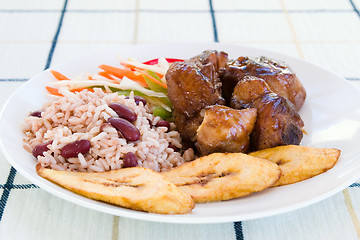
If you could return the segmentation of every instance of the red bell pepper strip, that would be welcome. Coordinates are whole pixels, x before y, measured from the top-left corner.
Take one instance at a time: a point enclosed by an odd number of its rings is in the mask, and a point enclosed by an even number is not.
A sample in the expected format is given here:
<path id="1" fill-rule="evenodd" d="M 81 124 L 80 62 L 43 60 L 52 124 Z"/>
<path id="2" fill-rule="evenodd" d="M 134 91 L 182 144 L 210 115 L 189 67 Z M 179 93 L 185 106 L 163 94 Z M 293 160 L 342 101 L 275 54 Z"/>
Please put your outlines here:
<path id="1" fill-rule="evenodd" d="M 143 64 L 152 65 L 154 65 L 158 63 L 158 59 L 151 59 L 153 60 L 149 60 L 145 62 L 143 62 Z M 165 58 L 168 63 L 172 63 L 174 62 L 181 61 L 181 62 L 185 60 L 182 59 L 168 58 Z"/>

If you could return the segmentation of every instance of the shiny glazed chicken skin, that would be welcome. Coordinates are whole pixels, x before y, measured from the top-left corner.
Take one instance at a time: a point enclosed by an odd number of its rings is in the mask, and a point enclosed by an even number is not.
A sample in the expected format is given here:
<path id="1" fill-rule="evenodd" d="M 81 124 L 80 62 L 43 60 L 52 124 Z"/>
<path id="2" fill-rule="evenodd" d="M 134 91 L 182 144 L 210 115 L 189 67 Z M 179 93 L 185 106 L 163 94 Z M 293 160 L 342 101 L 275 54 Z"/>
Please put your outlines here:
<path id="1" fill-rule="evenodd" d="M 224 104 L 225 102 L 221 93 L 221 82 L 218 75 L 219 68 L 224 67 L 227 60 L 227 54 L 215 51 L 206 51 L 201 54 L 188 60 L 181 62 L 176 62 L 171 65 L 166 74 L 166 79 L 168 87 L 168 96 L 173 105 L 175 111 L 189 118 L 193 117 L 204 107 L 216 104 Z"/>
<path id="2" fill-rule="evenodd" d="M 224 106 L 217 105 L 213 106 L 205 107 L 205 113 L 203 121 L 197 131 L 196 138 L 197 140 L 196 145 L 201 155 L 209 154 L 215 152 L 241 152 L 246 153 L 249 149 L 249 145 L 250 135 L 254 128 L 256 119 L 257 111 L 253 108 L 238 110 Z"/>
<path id="3" fill-rule="evenodd" d="M 176 62 L 172 64 L 166 74 L 166 78 L 168 89 L 168 96 L 174 108 L 173 114 L 174 120 L 182 137 L 185 141 L 194 142 L 196 138 L 196 131 L 204 118 L 200 114 L 201 110 L 208 106 L 218 104 L 223 105 L 225 102 L 221 93 L 221 82 L 218 75 L 218 71 L 223 68 L 224 68 L 228 60 L 227 53 L 215 51 L 205 51 L 201 54 L 183 62 Z"/>
<path id="4" fill-rule="evenodd" d="M 304 125 L 297 111 L 302 106 L 306 96 L 306 92 L 294 73 L 285 65 L 264 57 L 255 59 L 241 57 L 236 60 L 228 60 L 227 53 L 210 50 L 182 62 L 176 62 L 172 64 L 166 74 L 168 89 L 168 96 L 173 105 L 173 119 L 184 141 L 195 146 L 200 156 L 215 152 L 247 152 L 281 145 L 300 144 L 303 134 L 301 129 Z"/>
<path id="5" fill-rule="evenodd" d="M 246 76 L 238 82 L 234 89 L 230 106 L 237 109 L 250 108 L 248 107 L 257 109 L 257 117 L 255 126 L 250 138 L 251 151 L 259 150 L 282 145 L 299 145 L 303 137 L 302 128 L 304 124 L 300 116 L 293 105 L 289 100 L 274 93 L 263 79 L 252 76 Z"/>
<path id="6" fill-rule="evenodd" d="M 286 98 L 295 105 L 295 107 L 298 111 L 302 106 L 306 97 L 306 91 L 294 72 L 284 63 L 265 57 L 256 58 L 240 57 L 235 60 L 228 62 L 228 66 L 221 72 L 221 77 L 223 85 L 222 90 L 223 90 L 223 94 L 227 102 L 229 102 L 234 88 L 238 81 L 247 75 L 259 77 L 265 80 L 271 90 L 280 96 Z"/>

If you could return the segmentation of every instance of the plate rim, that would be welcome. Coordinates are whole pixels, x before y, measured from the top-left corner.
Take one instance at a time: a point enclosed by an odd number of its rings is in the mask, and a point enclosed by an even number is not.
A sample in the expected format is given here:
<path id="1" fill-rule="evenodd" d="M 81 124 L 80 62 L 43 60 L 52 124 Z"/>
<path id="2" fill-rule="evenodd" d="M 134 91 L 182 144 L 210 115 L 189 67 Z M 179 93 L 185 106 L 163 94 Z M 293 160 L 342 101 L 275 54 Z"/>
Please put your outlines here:
<path id="1" fill-rule="evenodd" d="M 94 202 L 83 201 L 88 198 L 77 195 L 82 198 L 78 199 L 71 196 L 61 194 L 57 189 L 49 186 L 33 177 L 18 164 L 7 151 L 3 142 L 2 136 L 3 128 L 0 126 L 0 148 L 5 158 L 17 171 L 31 182 L 35 183 L 37 185 L 42 189 L 56 196 L 80 206 L 89 208 L 93 210 L 124 217 L 141 220 L 157 222 L 170 223 L 195 224 L 220 223 L 249 220 L 268 217 L 295 210 L 316 203 L 329 197 L 341 191 L 359 178 L 360 174 L 339 185 L 331 191 L 329 191 L 314 198 L 286 207 L 278 209 L 265 211 L 265 214 L 252 214 L 216 217 L 217 218 L 203 217 L 192 218 L 191 214 L 187 215 L 165 215 L 141 212 L 120 207 L 116 207 L 126 210 L 122 214 L 112 212 L 111 209 L 101 205 L 99 211 L 98 201 L 92 200 Z M 110 51 L 116 50 L 118 51 L 127 46 L 135 48 L 139 46 L 161 46 L 165 44 L 170 45 L 180 45 L 187 46 L 200 45 L 211 46 L 209 45 L 220 47 L 225 45 L 229 47 L 244 48 L 257 51 L 262 51 L 276 55 L 283 56 L 287 59 L 291 59 L 294 61 L 313 66 L 329 73 L 345 83 L 357 87 L 339 75 L 329 70 L 308 61 L 281 53 L 265 49 L 238 44 L 216 43 L 192 43 L 188 42 L 184 43 L 174 42 L 168 43 L 149 43 L 132 45 L 126 44 L 122 44 L 118 47 L 110 48 L 74 58 L 64 63 L 49 67 L 53 69 L 59 68 L 63 66 L 67 66 L 80 60 L 88 56 L 100 55 Z M 31 84 L 33 80 L 44 74 L 44 72 L 49 71 L 49 69 L 45 69 L 29 79 L 12 93 L 5 102 L 0 112 L 0 123 L 9 104 L 19 90 Z M 131 210 L 132 214 L 128 215 L 125 213 Z M 53 183 L 52 182 L 55 187 L 62 188 Z"/>

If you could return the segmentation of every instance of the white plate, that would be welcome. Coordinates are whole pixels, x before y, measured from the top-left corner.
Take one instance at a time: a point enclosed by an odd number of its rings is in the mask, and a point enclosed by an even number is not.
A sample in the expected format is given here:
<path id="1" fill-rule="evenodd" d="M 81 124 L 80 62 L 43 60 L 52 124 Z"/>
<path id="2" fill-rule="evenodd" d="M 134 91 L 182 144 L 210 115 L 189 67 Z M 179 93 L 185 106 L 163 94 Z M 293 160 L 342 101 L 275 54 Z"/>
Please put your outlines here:
<path id="1" fill-rule="evenodd" d="M 306 89 L 308 97 L 300 113 L 305 123 L 305 128 L 308 133 L 304 138 L 301 145 L 320 147 L 334 147 L 342 150 L 342 154 L 335 167 L 325 173 L 299 183 L 270 189 L 242 198 L 228 201 L 203 204 L 197 204 L 192 213 L 184 215 L 165 215 L 153 214 L 130 210 L 86 198 L 66 190 L 38 176 L 35 170 L 35 160 L 22 146 L 22 136 L 21 125 L 25 116 L 31 111 L 39 109 L 48 99 L 45 95 L 45 84 L 52 79 L 48 70 L 37 75 L 21 86 L 7 101 L 1 113 L 0 120 L 0 134 L 1 150 L 11 164 L 25 177 L 45 190 L 59 197 L 74 203 L 99 211 L 115 215 L 144 220 L 173 223 L 215 223 L 254 219 L 286 212 L 315 203 L 340 191 L 355 181 L 360 177 L 360 149 L 358 145 L 360 141 L 360 91 L 342 78 L 321 68 L 300 60 L 285 55 L 264 50 L 241 46 L 210 43 L 202 44 L 185 43 L 173 44 L 160 44 L 121 46 L 117 49 L 103 52 L 75 60 L 75 61 L 52 68 L 70 76 L 75 76 L 82 72 L 97 72 L 98 64 L 111 64 L 118 65 L 116 56 L 120 55 L 124 58 L 131 57 L 141 60 L 147 60 L 159 57 L 189 58 L 207 49 L 214 49 L 226 51 L 232 59 L 238 56 L 259 56 L 263 55 L 284 61 L 290 65 L 297 74 Z"/>

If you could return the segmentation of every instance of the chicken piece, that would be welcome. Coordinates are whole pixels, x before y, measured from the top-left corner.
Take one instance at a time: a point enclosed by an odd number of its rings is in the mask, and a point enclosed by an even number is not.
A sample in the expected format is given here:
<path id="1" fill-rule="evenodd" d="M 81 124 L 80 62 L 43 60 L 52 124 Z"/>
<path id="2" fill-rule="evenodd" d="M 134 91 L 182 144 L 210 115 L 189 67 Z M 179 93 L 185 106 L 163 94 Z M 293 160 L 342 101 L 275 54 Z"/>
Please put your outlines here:
<path id="1" fill-rule="evenodd" d="M 174 110 L 173 113 L 173 120 L 177 127 L 177 131 L 179 132 L 181 136 L 183 141 L 188 142 L 195 142 L 196 140 L 196 132 L 198 128 L 201 124 L 203 120 L 204 116 L 203 111 L 201 111 L 191 118 L 187 118 L 185 115 L 181 114 Z"/>
<path id="2" fill-rule="evenodd" d="M 304 103 L 306 96 L 306 91 L 294 72 L 286 65 L 284 63 L 270 59 L 266 57 L 254 58 L 244 57 L 240 57 L 237 59 L 229 62 L 226 68 L 221 71 L 222 89 L 224 97 L 229 104 L 233 90 L 239 80 L 240 81 L 245 75 L 255 76 L 264 79 L 269 86 L 271 90 L 280 96 L 286 98 L 292 102 L 298 111 Z"/>
<path id="3" fill-rule="evenodd" d="M 256 109 L 252 108 L 238 110 L 223 106 L 216 105 L 214 106 L 210 106 L 206 108 L 203 122 L 197 130 L 196 139 L 196 146 L 201 155 L 205 155 L 216 152 L 247 152 L 249 147 L 249 137 L 254 127 L 256 119 L 257 113 Z"/>
<path id="4" fill-rule="evenodd" d="M 302 128 L 304 125 L 302 120 L 294 106 L 289 100 L 274 93 L 268 93 L 256 99 L 251 105 L 258 110 L 258 114 L 255 127 L 251 135 L 251 150 L 259 150 L 282 145 L 299 145 L 303 136 Z"/>
<path id="5" fill-rule="evenodd" d="M 194 142 L 196 138 L 196 131 L 203 119 L 203 115 L 200 114 L 200 111 L 207 106 L 215 104 L 223 104 L 224 100 L 221 94 L 221 83 L 218 77 L 218 71 L 226 66 L 228 60 L 227 53 L 209 50 L 203 52 L 201 54 L 183 62 L 176 62 L 172 64 L 167 72 L 166 76 L 168 88 L 168 96 L 173 105 L 174 109 L 173 113 L 174 121 L 184 141 L 190 142 Z"/>
<path id="6" fill-rule="evenodd" d="M 175 110 L 180 114 L 185 115 L 186 119 L 191 119 L 203 109 L 204 107 L 216 104 L 224 104 L 225 102 L 221 93 L 221 83 L 218 76 L 218 69 L 225 66 L 227 59 L 226 53 L 219 53 L 216 51 L 206 51 L 200 55 L 184 61 L 182 62 L 176 62 L 171 65 L 166 74 L 166 78 L 168 89 L 168 96 Z"/>
<path id="7" fill-rule="evenodd" d="M 300 116 L 297 112 L 294 105 L 288 100 L 271 91 L 269 86 L 263 79 L 251 76 L 246 76 L 243 80 L 239 81 L 234 89 L 233 96 L 231 100 L 231 107 L 238 109 L 251 107 L 257 109 L 257 115 L 255 127 L 250 137 L 250 149 L 253 151 L 283 145 L 299 145 L 303 136 L 302 129 L 304 124 Z"/>
<path id="8" fill-rule="evenodd" d="M 231 100 L 230 105 L 232 108 L 239 109 L 247 108 L 251 107 L 251 103 L 256 99 L 264 95 L 272 92 L 270 88 L 267 83 L 263 79 L 252 76 L 246 76 L 241 80 L 241 84 L 240 81 L 235 88 L 234 88 Z"/>
<path id="9" fill-rule="evenodd" d="M 203 65 L 205 65 L 209 63 L 213 64 L 215 68 L 215 71 L 218 72 L 223 69 L 227 66 L 228 58 L 228 54 L 224 52 L 219 52 L 215 50 L 207 50 L 205 51 L 199 55 L 192 58 L 190 60 L 194 59 L 198 59 Z"/>

